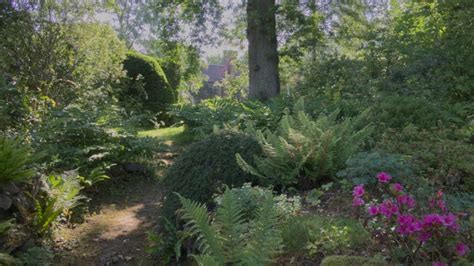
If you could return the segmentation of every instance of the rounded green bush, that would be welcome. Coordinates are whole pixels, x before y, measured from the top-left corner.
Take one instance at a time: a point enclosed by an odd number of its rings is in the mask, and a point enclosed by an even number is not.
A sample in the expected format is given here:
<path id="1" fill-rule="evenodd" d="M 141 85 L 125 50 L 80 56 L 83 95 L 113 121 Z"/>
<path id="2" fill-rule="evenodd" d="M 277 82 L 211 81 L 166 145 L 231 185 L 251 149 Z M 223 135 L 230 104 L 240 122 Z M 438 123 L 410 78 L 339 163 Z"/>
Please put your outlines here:
<path id="1" fill-rule="evenodd" d="M 194 201 L 205 203 L 211 203 L 213 195 L 224 185 L 231 187 L 240 187 L 246 182 L 255 182 L 255 177 L 243 171 L 237 164 L 235 154 L 238 153 L 246 160 L 253 162 L 253 156 L 261 154 L 261 149 L 257 141 L 251 137 L 240 133 L 230 133 L 229 132 L 212 135 L 205 139 L 191 145 L 176 161 L 168 170 L 165 176 L 163 183 L 167 193 L 164 203 L 164 217 L 169 218 L 173 218 L 176 210 L 180 207 L 178 199 L 174 192 Z"/>
<path id="2" fill-rule="evenodd" d="M 136 80 L 140 74 L 143 78 L 143 87 L 145 94 L 141 99 L 143 108 L 154 113 L 164 112 L 169 105 L 176 102 L 177 98 L 176 92 L 172 89 L 162 68 L 157 60 L 152 57 L 134 52 L 129 52 L 123 63 L 123 66 L 126 71 L 129 78 Z M 133 98 L 135 98 L 142 93 L 137 90 L 136 86 L 130 86 L 126 94 Z"/>

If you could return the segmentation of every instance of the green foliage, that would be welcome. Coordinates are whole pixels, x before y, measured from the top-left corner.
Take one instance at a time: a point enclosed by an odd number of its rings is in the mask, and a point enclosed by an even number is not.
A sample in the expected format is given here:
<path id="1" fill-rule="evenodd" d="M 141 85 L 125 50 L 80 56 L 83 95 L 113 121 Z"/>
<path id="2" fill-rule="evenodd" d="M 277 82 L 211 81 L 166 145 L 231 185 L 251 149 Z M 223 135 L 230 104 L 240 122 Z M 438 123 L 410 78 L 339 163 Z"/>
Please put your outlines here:
<path id="1" fill-rule="evenodd" d="M 127 162 L 134 159 L 139 156 L 150 156 L 152 150 L 156 147 L 151 138 L 138 138 L 129 132 L 119 131 L 111 128 L 117 125 L 113 120 L 116 113 L 111 110 L 105 110 L 98 106 L 82 105 L 71 105 L 63 109 L 54 111 L 48 116 L 48 120 L 38 125 L 32 137 L 35 148 L 46 152 L 51 155 L 46 161 L 47 165 L 47 170 L 66 170 L 80 168 L 82 176 L 90 176 L 89 172 L 96 168 L 115 163 Z"/>
<path id="2" fill-rule="evenodd" d="M 81 199 L 82 200 L 86 198 L 80 194 L 83 187 L 80 184 L 80 180 L 76 171 L 72 171 L 61 176 L 59 175 L 51 175 L 47 177 L 44 177 L 44 182 L 46 186 L 46 195 L 41 199 L 34 199 L 35 205 L 34 229 L 40 236 L 47 232 L 50 228 L 57 220 L 60 215 L 64 214 L 80 204 Z"/>
<path id="3" fill-rule="evenodd" d="M 268 197 L 273 195 L 273 191 L 270 189 L 266 189 L 258 186 L 254 186 L 250 183 L 246 183 L 241 187 L 232 189 L 232 193 L 239 199 L 241 206 L 243 210 L 243 214 L 246 219 L 251 219 L 255 218 L 256 212 L 258 208 Z M 273 197 L 275 206 L 278 213 L 280 217 L 284 218 L 288 218 L 297 214 L 301 211 L 301 199 L 299 196 L 289 197 L 285 194 L 281 194 Z M 219 206 L 222 200 L 222 194 L 215 198 L 215 201 Z"/>
<path id="4" fill-rule="evenodd" d="M 334 178 L 336 172 L 344 167 L 345 161 L 357 151 L 362 143 L 371 131 L 368 126 L 361 129 L 356 129 L 356 120 L 347 119 L 342 122 L 337 121 L 338 111 L 326 116 L 321 116 L 314 120 L 304 112 L 304 102 L 302 97 L 295 105 L 294 114 L 285 114 L 282 118 L 278 128 L 273 132 L 268 130 L 263 132 L 259 130 L 254 133 L 262 148 L 265 157 L 256 158 L 255 167 L 248 163 L 237 154 L 237 160 L 242 169 L 259 177 L 261 182 L 274 185 L 284 190 L 296 185 L 302 188 L 308 189 Z"/>
<path id="5" fill-rule="evenodd" d="M 14 225 L 15 219 L 9 219 L 11 220 L 1 221 L 0 224 L 0 236 L 8 232 L 9 229 Z"/>
<path id="6" fill-rule="evenodd" d="M 370 234 L 355 220 L 345 218 L 333 217 L 328 217 L 317 215 L 310 216 L 296 216 L 290 219 L 283 224 L 282 229 L 283 242 L 285 246 L 284 251 L 291 253 L 299 253 L 306 256 L 324 256 L 343 253 L 360 251 L 369 246 L 370 242 Z"/>
<path id="7" fill-rule="evenodd" d="M 256 212 L 255 219 L 247 221 L 244 218 L 243 208 L 237 195 L 233 194 L 231 190 L 227 189 L 224 193 L 221 201 L 216 211 L 214 218 L 211 222 L 207 209 L 204 204 L 199 204 L 180 196 L 180 201 L 183 207 L 181 210 L 182 218 L 187 221 L 186 226 L 192 236 L 197 237 L 198 249 L 203 255 L 193 255 L 200 265 L 210 265 L 205 263 L 211 262 L 211 265 L 222 265 L 226 263 L 248 265 L 264 265 L 272 262 L 281 249 L 281 234 L 278 228 L 279 218 L 274 206 L 274 201 L 270 195 L 260 204 Z"/>
<path id="8" fill-rule="evenodd" d="M 246 101 L 240 102 L 234 99 L 226 98 L 215 98 L 202 101 L 198 104 L 194 105 L 186 104 L 177 105 L 169 112 L 182 122 L 195 134 L 199 136 L 204 136 L 212 132 L 215 127 L 221 127 L 226 126 L 230 127 L 245 128 L 249 120 L 256 128 L 271 128 L 275 127 L 286 104 L 280 99 L 275 99 L 266 105 L 259 102 L 251 101 Z"/>
<path id="9" fill-rule="evenodd" d="M 417 166 L 420 176 L 426 177 L 430 182 L 438 187 L 444 187 L 448 190 L 459 191 L 473 191 L 474 187 L 473 179 L 474 173 L 474 156 L 471 151 L 474 149 L 473 145 L 457 130 L 449 128 L 433 128 L 429 130 L 421 129 L 414 126 L 408 126 L 400 132 L 390 130 L 385 133 L 380 141 L 377 145 L 378 148 L 387 152 L 408 155 L 413 164 Z"/>
<path id="10" fill-rule="evenodd" d="M 334 256 L 331 256 L 325 257 L 321 263 L 322 266 L 382 266 L 387 265 L 387 262 L 381 259 L 375 258 L 369 258 L 358 256 L 357 256 L 332 255 Z"/>
<path id="11" fill-rule="evenodd" d="M 8 254 L 0 252 L 0 263 L 3 265 L 8 266 L 13 265 L 17 265 L 17 260 L 15 258 Z"/>
<path id="12" fill-rule="evenodd" d="M 46 265 L 51 265 L 53 261 L 54 255 L 52 251 L 46 248 L 42 247 L 31 247 L 33 248 L 29 248 L 25 251 L 20 253 L 17 260 L 19 261 L 21 265 L 27 266 Z"/>
<path id="13" fill-rule="evenodd" d="M 454 106 L 452 105 L 448 107 L 442 103 L 430 101 L 424 98 L 409 96 L 382 96 L 371 108 L 368 117 L 369 120 L 381 128 L 387 127 L 401 129 L 411 124 L 424 129 L 428 129 L 439 124 L 447 125 L 454 124 L 462 124 L 464 119 L 455 113 L 463 113 L 464 106 L 458 105 Z"/>
<path id="14" fill-rule="evenodd" d="M 23 182 L 28 181 L 35 173 L 28 167 L 32 162 L 33 157 L 32 154 L 32 148 L 28 145 L 23 145 L 21 140 L 0 135 L 0 186 L 9 182 Z"/>
<path id="15" fill-rule="evenodd" d="M 24 102 L 21 94 L 17 87 L 10 85 L 2 84 L 2 78 L 0 75 L 0 131 L 5 131 L 15 129 L 19 129 L 23 128 L 29 124 L 27 119 L 28 110 L 28 105 Z"/>
<path id="16" fill-rule="evenodd" d="M 210 136 L 205 139 L 195 143 L 190 146 L 182 153 L 168 170 L 163 180 L 163 184 L 167 192 L 166 198 L 164 202 L 164 217 L 174 217 L 174 211 L 180 206 L 177 198 L 172 192 L 176 192 L 187 198 L 204 203 L 211 203 L 212 197 L 222 185 L 227 185 L 231 187 L 241 186 L 244 182 L 255 181 L 254 177 L 242 171 L 235 161 L 235 154 L 240 153 L 247 160 L 251 160 L 253 155 L 260 153 L 260 148 L 258 144 L 252 137 L 239 133 L 232 133 L 228 132 Z"/>
<path id="17" fill-rule="evenodd" d="M 355 185 L 359 184 L 374 185 L 378 182 L 374 177 L 380 172 L 389 172 L 396 182 L 401 182 L 408 185 L 420 185 L 420 180 L 412 178 L 415 172 L 412 165 L 403 156 L 376 152 L 366 153 L 368 152 L 362 152 L 355 155 L 346 162 L 347 167 L 336 174 L 340 178 L 349 179 Z"/>
<path id="18" fill-rule="evenodd" d="M 152 112 L 156 114 L 159 113 L 164 113 L 169 105 L 176 102 L 177 96 L 175 91 L 171 88 L 165 75 L 158 61 L 152 57 L 134 52 L 129 52 L 123 63 L 123 67 L 127 72 L 128 77 L 135 81 L 142 79 L 144 91 L 138 91 L 132 86 L 127 89 L 124 93 L 122 101 L 126 101 L 130 98 L 138 98 L 137 101 L 142 103 L 144 109 Z"/>

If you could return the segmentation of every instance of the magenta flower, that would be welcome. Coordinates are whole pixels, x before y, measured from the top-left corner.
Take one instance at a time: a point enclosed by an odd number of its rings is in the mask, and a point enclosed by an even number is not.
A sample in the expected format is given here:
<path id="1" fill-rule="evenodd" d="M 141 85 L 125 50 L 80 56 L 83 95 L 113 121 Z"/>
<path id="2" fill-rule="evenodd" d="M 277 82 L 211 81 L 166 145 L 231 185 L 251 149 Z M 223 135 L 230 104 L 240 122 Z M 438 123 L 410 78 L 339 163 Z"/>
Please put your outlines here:
<path id="1" fill-rule="evenodd" d="M 419 231 L 422 229 L 420 222 L 412 215 L 406 214 L 408 215 L 400 215 L 397 217 L 397 221 L 398 225 L 396 231 L 402 235 L 409 235 Z"/>
<path id="2" fill-rule="evenodd" d="M 431 238 L 432 237 L 432 233 L 427 231 L 423 231 L 418 237 L 418 240 L 424 242 L 425 242 Z"/>
<path id="3" fill-rule="evenodd" d="M 443 262 L 434 262 L 433 261 L 432 266 L 447 266 L 449 265 Z"/>
<path id="4" fill-rule="evenodd" d="M 399 183 L 396 183 L 392 185 L 392 189 L 397 192 L 401 192 L 403 190 L 403 186 Z"/>
<path id="5" fill-rule="evenodd" d="M 416 204 L 416 200 L 412 197 L 406 194 L 404 195 L 397 196 L 397 200 L 400 205 L 404 205 L 408 207 L 410 209 L 414 208 Z"/>
<path id="6" fill-rule="evenodd" d="M 450 213 L 448 214 L 443 216 L 443 220 L 442 221 L 443 225 L 449 228 L 455 227 L 457 224 L 457 218 L 454 214 Z"/>
<path id="7" fill-rule="evenodd" d="M 382 183 L 388 183 L 392 178 L 388 173 L 384 172 L 381 172 L 377 174 L 378 181 Z"/>
<path id="8" fill-rule="evenodd" d="M 379 209 L 380 213 L 387 217 L 389 220 L 393 214 L 398 214 L 399 210 L 397 205 L 395 204 L 390 200 L 386 200 L 380 205 Z"/>
<path id="9" fill-rule="evenodd" d="M 355 206 L 360 206 L 364 204 L 365 203 L 364 200 L 363 200 L 359 197 L 354 197 L 352 205 Z"/>
<path id="10" fill-rule="evenodd" d="M 368 212 L 371 216 L 374 216 L 378 214 L 379 212 L 379 208 L 375 205 L 371 205 L 370 207 L 369 205 Z"/>
<path id="11" fill-rule="evenodd" d="M 458 256 L 465 256 L 469 251 L 469 247 L 463 243 L 459 242 L 461 243 L 457 243 L 455 247 L 455 251 Z"/>
<path id="12" fill-rule="evenodd" d="M 364 187 L 364 185 L 362 184 L 360 185 L 358 185 L 354 187 L 352 195 L 355 197 L 359 197 L 363 196 L 365 192 Z"/>
<path id="13" fill-rule="evenodd" d="M 423 218 L 422 226 L 425 228 L 433 226 L 442 225 L 443 223 L 443 218 L 441 215 L 437 214 L 427 214 L 429 215 L 425 215 Z"/>

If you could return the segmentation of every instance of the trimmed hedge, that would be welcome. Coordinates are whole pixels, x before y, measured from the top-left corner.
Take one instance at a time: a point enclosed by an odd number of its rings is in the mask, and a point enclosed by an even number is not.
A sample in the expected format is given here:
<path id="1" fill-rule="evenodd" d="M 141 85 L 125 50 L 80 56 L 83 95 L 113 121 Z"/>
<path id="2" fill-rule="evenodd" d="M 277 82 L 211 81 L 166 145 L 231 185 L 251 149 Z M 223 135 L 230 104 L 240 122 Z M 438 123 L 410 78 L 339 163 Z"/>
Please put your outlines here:
<path id="1" fill-rule="evenodd" d="M 127 70 L 127 76 L 135 80 L 139 75 L 143 76 L 144 89 L 146 93 L 146 96 L 140 97 L 144 108 L 154 113 L 164 112 L 170 104 L 175 103 L 177 99 L 177 93 L 172 89 L 164 72 L 158 61 L 155 58 L 135 52 L 128 52 L 126 58 L 123 63 L 124 70 Z M 141 93 L 133 88 L 135 87 L 131 85 L 127 92 L 128 95 L 135 98 Z"/>
<path id="2" fill-rule="evenodd" d="M 230 133 L 229 132 L 212 135 L 205 139 L 191 145 L 176 161 L 168 170 L 163 181 L 164 186 L 167 192 L 166 198 L 164 202 L 164 217 L 173 219 L 175 216 L 175 212 L 180 206 L 178 199 L 174 192 L 178 193 L 185 197 L 198 202 L 205 203 L 211 203 L 213 195 L 224 185 L 231 187 L 240 187 L 246 182 L 255 182 L 255 177 L 241 170 L 236 161 L 235 154 L 238 153 L 246 160 L 253 162 L 253 156 L 261 154 L 261 149 L 257 141 L 251 137 L 241 133 Z"/>

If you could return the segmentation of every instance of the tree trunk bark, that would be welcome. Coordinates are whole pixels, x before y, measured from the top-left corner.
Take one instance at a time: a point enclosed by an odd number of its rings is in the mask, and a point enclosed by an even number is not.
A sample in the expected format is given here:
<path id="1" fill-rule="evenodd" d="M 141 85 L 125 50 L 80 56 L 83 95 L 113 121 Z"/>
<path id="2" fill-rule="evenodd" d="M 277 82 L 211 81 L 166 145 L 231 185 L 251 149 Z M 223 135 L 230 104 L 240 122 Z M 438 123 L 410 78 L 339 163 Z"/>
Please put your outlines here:
<path id="1" fill-rule="evenodd" d="M 280 86 L 278 66 L 278 58 L 275 15 L 275 0 L 247 0 L 247 30 L 249 61 L 249 98 L 264 101 L 269 99 L 278 95 L 280 91 Z"/>

